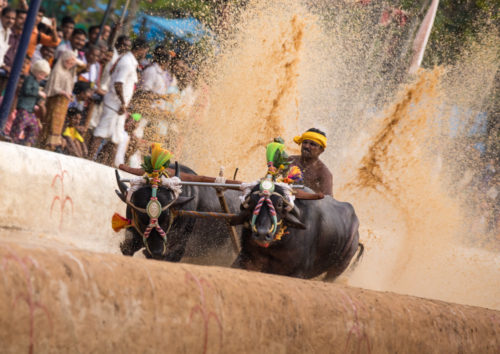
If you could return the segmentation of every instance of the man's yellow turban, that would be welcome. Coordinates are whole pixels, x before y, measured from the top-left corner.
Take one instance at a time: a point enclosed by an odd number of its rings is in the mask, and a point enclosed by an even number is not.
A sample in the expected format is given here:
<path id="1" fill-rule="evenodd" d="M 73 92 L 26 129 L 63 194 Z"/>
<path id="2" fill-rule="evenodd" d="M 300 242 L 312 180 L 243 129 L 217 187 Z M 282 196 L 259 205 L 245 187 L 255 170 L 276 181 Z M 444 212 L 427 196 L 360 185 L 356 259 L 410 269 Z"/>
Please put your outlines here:
<path id="1" fill-rule="evenodd" d="M 293 138 L 294 142 L 300 145 L 305 140 L 310 140 L 315 142 L 321 146 L 321 147 L 326 148 L 327 144 L 327 138 L 323 135 L 319 133 L 310 131 L 305 131 L 301 136 L 297 136 Z"/>

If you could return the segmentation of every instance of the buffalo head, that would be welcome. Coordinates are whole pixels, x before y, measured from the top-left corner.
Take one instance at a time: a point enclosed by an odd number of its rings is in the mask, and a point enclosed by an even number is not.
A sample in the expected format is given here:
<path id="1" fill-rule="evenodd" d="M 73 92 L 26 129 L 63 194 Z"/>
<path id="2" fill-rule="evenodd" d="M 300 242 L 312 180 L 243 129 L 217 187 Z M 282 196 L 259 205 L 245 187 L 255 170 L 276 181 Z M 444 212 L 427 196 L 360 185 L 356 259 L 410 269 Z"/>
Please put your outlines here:
<path id="1" fill-rule="evenodd" d="M 189 197 L 181 196 L 181 190 L 180 181 L 177 176 L 172 178 L 161 177 L 152 181 L 141 177 L 130 180 L 130 187 L 128 188 L 124 181 L 120 178 L 118 171 L 115 171 L 118 186 L 120 190 L 116 192 L 120 199 L 127 204 L 127 218 L 129 219 L 130 225 L 141 237 L 148 256 L 155 259 L 164 259 L 168 249 L 168 232 L 174 220 L 173 210 L 192 200 L 195 197 Z M 176 174 L 178 176 L 178 168 Z"/>
<path id="2" fill-rule="evenodd" d="M 245 228 L 250 229 L 252 240 L 260 246 L 267 248 L 272 243 L 280 240 L 284 233 L 287 227 L 305 229 L 306 227 L 298 218 L 299 213 L 297 208 L 293 204 L 291 197 L 291 187 L 282 183 L 276 183 L 269 179 L 265 179 L 253 186 L 242 204 L 240 214 L 231 221 L 232 225 L 243 224 Z"/>

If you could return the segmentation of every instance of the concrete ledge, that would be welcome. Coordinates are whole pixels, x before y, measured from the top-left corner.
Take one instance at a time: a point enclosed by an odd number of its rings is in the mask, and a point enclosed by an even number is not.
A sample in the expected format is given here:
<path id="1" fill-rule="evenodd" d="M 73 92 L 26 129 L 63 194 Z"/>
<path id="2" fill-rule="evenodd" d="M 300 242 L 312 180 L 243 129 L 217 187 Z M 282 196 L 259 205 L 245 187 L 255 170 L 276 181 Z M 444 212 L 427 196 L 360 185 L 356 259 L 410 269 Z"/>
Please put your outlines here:
<path id="1" fill-rule="evenodd" d="M 89 250 L 119 253 L 118 245 L 124 234 L 115 234 L 111 228 L 111 218 L 114 212 L 125 213 L 125 207 L 113 191 L 117 188 L 114 173 L 114 169 L 86 160 L 38 149 L 24 147 L 10 143 L 0 142 L 0 198 L 2 209 L 0 216 L 0 233 L 5 237 L 29 240 L 29 243 L 39 241 L 44 243 L 58 241 L 65 245 Z M 126 172 L 121 174 L 127 176 Z"/>

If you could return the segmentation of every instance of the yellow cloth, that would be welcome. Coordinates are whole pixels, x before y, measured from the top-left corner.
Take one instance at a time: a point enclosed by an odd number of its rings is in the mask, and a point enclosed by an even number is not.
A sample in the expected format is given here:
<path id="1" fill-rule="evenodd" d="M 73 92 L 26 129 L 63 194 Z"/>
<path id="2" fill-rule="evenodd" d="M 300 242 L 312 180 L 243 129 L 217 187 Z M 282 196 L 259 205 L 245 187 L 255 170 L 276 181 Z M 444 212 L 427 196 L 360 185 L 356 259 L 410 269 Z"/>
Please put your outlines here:
<path id="1" fill-rule="evenodd" d="M 315 132 L 307 131 L 300 136 L 297 136 L 293 138 L 294 142 L 300 145 L 305 140 L 310 140 L 315 142 L 324 148 L 326 148 L 327 144 L 327 138 L 321 134 Z"/>
<path id="2" fill-rule="evenodd" d="M 67 127 L 63 133 L 63 136 L 65 136 L 69 137 L 73 140 L 77 139 L 79 141 L 83 143 L 84 141 L 83 137 L 80 135 L 76 128 L 72 127 Z"/>

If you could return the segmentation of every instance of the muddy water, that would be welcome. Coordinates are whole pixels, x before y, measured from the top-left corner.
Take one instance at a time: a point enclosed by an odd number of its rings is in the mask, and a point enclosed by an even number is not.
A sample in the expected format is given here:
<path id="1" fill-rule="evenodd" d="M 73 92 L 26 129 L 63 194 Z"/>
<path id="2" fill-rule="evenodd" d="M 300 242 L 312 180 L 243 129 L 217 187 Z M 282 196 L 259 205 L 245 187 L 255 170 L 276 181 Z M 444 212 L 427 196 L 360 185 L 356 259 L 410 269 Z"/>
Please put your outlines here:
<path id="1" fill-rule="evenodd" d="M 189 149 L 182 156 L 200 173 L 214 175 L 222 164 L 230 174 L 238 166 L 240 179 L 250 180 L 261 177 L 265 169 L 264 146 L 275 136 L 283 136 L 291 153 L 298 150 L 292 143 L 293 135 L 313 126 L 325 130 L 330 143 L 322 158 L 334 173 L 334 194 L 337 199 L 352 202 L 361 220 L 361 239 L 367 249 L 360 267 L 340 279 L 350 285 L 409 294 L 500 309 L 500 257 L 497 251 L 476 247 L 475 241 L 492 236 L 470 232 L 474 220 L 469 217 L 465 194 L 453 187 L 463 169 L 454 165 L 455 161 L 464 161 L 461 149 L 453 150 L 453 162 L 449 159 L 451 148 L 458 141 L 450 138 L 453 107 L 474 113 L 488 108 L 491 88 L 498 64 L 494 54 L 499 49 L 495 34 L 483 43 L 475 43 L 456 66 L 418 72 L 417 77 L 406 77 L 400 64 L 411 46 L 411 40 L 416 24 L 411 24 L 403 37 L 396 38 L 370 18 L 374 11 L 382 10 L 373 7 L 366 11 L 353 4 L 344 8 L 313 8 L 295 2 L 250 2 L 228 42 L 221 46 L 221 52 L 204 77 L 203 89 L 206 102 L 195 118 L 195 127 L 188 132 Z M 463 126 L 470 124 L 470 115 L 457 117 Z"/>

